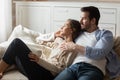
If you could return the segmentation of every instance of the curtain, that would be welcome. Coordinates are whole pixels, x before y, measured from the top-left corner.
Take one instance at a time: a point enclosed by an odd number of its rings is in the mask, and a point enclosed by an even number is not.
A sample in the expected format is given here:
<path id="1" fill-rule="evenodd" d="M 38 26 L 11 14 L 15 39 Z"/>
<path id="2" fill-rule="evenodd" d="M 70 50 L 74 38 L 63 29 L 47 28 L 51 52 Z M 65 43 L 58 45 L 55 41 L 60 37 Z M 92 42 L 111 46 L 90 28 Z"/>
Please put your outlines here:
<path id="1" fill-rule="evenodd" d="M 7 40 L 8 36 L 9 37 L 12 30 L 12 0 L 0 0 L 0 42 L 2 42 L 6 40 Z"/>

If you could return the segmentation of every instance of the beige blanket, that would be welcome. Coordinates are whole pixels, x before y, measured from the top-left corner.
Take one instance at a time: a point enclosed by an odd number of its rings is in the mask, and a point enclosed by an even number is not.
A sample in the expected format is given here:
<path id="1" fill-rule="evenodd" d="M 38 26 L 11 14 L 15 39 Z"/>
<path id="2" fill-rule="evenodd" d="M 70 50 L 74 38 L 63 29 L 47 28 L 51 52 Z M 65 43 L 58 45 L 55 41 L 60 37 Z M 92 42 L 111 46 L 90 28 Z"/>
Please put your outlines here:
<path id="1" fill-rule="evenodd" d="M 60 47 L 61 43 L 62 43 L 65 41 L 61 38 L 56 38 L 54 42 L 50 41 L 52 42 L 47 42 L 45 41 L 46 42 L 42 41 L 44 42 L 39 42 L 38 37 L 43 36 L 45 35 L 38 32 L 31 30 L 20 25 L 19 25 L 15 27 L 12 33 L 7 41 L 0 44 L 0 58 L 1 58 L 7 48 L 13 39 L 18 38 L 20 38 L 31 50 L 31 51 L 40 57 L 39 64 L 50 71 L 54 74 L 55 74 L 55 75 L 61 71 L 65 68 L 69 66 L 69 64 L 70 66 L 72 62 L 76 55 L 75 52 L 61 51 L 59 47 Z M 47 37 L 51 39 L 45 39 L 48 40 L 53 39 L 55 38 L 53 38 L 49 35 L 51 37 Z"/>
<path id="2" fill-rule="evenodd" d="M 39 64 L 50 71 L 55 75 L 57 74 L 67 67 L 71 65 L 73 61 L 76 56 L 76 52 L 70 52 L 66 50 L 67 51 L 64 51 L 60 50 L 60 45 L 65 41 L 61 38 L 56 38 L 54 42 L 52 43 L 50 44 L 52 44 L 51 51 L 49 55 L 45 55 L 44 52 L 40 58 Z"/>

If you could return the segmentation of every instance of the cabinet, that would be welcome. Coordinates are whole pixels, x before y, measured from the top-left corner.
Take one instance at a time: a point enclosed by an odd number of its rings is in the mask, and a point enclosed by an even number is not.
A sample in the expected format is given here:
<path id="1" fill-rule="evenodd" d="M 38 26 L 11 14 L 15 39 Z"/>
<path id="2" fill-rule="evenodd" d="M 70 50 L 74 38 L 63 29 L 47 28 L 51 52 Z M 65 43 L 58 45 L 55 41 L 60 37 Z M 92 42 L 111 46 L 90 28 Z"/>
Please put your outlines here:
<path id="1" fill-rule="evenodd" d="M 117 17 L 117 12 L 115 11 L 118 11 L 114 8 L 100 8 L 101 18 L 100 17 L 100 22 L 99 23 L 101 24 L 97 25 L 101 28 L 99 29 L 107 29 L 113 32 L 113 35 L 116 35 L 116 29 L 117 25 L 116 27 L 117 21 L 116 23 Z"/>
<path id="2" fill-rule="evenodd" d="M 51 16 L 49 15 L 51 15 L 50 11 L 50 7 L 46 6 L 32 5 L 28 5 L 24 4 L 26 5 L 17 5 L 16 8 L 16 25 L 20 24 L 26 27 L 28 27 L 33 30 L 38 31 L 42 33 L 50 32 L 50 27 L 49 29 L 50 25 L 50 20 Z"/>
<path id="3" fill-rule="evenodd" d="M 120 0 L 99 0 L 97 1 L 101 1 L 112 2 L 120 2 Z"/>
<path id="4" fill-rule="evenodd" d="M 113 32 L 114 36 L 116 35 L 120 35 L 119 30 L 120 30 L 119 25 L 120 27 L 120 5 L 116 3 L 108 3 L 86 2 L 54 2 L 56 1 L 52 2 L 47 1 L 45 2 L 28 2 L 16 1 L 16 25 L 21 24 L 24 26 L 28 27 L 34 30 L 38 31 L 42 33 L 46 33 L 55 31 L 63 25 L 66 20 L 70 18 L 73 19 L 80 20 L 80 16 L 81 12 L 80 13 L 80 8 L 84 6 L 95 6 L 99 8 L 100 10 L 101 16 L 99 24 L 100 29 L 107 29 Z"/>
<path id="5" fill-rule="evenodd" d="M 96 2 L 94 1 L 99 2 L 120 2 L 120 0 L 73 0 L 75 1 L 79 1 L 90 2 L 88 1 Z M 72 0 L 47 0 L 50 1 L 74 1 Z"/>
<path id="6" fill-rule="evenodd" d="M 62 26 L 66 20 L 70 18 L 70 19 L 74 19 L 79 20 L 80 18 L 80 7 L 73 7 L 75 8 L 71 7 L 54 7 L 53 14 L 53 31 L 55 31 L 59 28 L 61 27 L 59 26 Z"/>

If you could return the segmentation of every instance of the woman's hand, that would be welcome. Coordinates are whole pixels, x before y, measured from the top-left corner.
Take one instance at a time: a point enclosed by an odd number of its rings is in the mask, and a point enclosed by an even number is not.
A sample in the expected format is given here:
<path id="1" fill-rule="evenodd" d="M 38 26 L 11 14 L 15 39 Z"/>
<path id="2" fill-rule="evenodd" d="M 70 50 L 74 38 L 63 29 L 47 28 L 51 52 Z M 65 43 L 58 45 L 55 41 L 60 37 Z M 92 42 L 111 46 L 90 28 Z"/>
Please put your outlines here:
<path id="1" fill-rule="evenodd" d="M 28 54 L 28 56 L 30 59 L 30 60 L 35 62 L 38 63 L 39 59 L 39 57 L 35 54 L 33 54 L 32 52 Z"/>
<path id="2" fill-rule="evenodd" d="M 64 38 L 63 37 L 61 34 L 61 31 L 59 29 L 56 33 L 55 31 L 55 38 L 58 37 Z"/>
<path id="3" fill-rule="evenodd" d="M 60 35 L 60 30 L 56 32 L 55 33 L 55 37 L 59 37 Z"/>

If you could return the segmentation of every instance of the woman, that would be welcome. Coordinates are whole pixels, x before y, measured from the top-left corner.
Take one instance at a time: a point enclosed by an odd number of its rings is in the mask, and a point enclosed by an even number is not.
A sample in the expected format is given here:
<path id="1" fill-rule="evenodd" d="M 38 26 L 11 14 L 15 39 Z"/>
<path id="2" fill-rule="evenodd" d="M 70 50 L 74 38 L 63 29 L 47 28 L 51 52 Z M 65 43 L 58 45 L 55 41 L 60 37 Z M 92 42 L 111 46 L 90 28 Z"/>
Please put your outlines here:
<path id="1" fill-rule="evenodd" d="M 0 63 L 0 77 L 2 78 L 4 72 L 7 68 L 9 66 L 13 64 L 15 64 L 17 66 L 21 73 L 22 73 L 26 76 L 27 76 L 29 80 L 53 80 L 55 76 L 48 70 L 41 66 L 39 63 L 41 59 L 36 55 L 32 53 L 32 51 L 19 39 L 14 39 L 9 46 L 4 55 Z M 76 39 L 80 32 L 81 31 L 80 24 L 78 21 L 70 19 L 68 19 L 65 23 L 63 27 L 57 32 L 56 32 L 55 36 L 58 37 L 60 36 L 61 37 L 67 42 L 74 41 Z"/>

